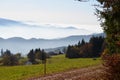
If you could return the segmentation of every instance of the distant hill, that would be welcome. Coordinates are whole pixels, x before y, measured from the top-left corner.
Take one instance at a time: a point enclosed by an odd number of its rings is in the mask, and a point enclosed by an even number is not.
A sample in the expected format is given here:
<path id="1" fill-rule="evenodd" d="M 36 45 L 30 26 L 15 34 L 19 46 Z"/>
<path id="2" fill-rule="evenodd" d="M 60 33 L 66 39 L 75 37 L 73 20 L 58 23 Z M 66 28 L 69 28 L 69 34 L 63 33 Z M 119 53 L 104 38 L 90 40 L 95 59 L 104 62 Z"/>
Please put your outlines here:
<path id="1" fill-rule="evenodd" d="M 48 49 L 47 51 L 51 50 L 48 48 L 52 48 L 53 50 L 53 48 L 65 46 L 77 44 L 79 40 L 80 41 L 83 39 L 88 42 L 91 37 L 94 36 L 105 36 L 105 35 L 104 33 L 100 33 L 100 34 L 83 35 L 71 36 L 63 38 L 57 39 L 38 39 L 34 38 L 30 39 L 26 39 L 18 37 L 15 37 L 6 39 L 0 38 L 0 49 L 5 49 L 3 50 L 8 49 L 10 50 L 14 53 L 21 52 L 19 53 L 27 54 L 30 49 L 40 48 L 43 49 Z"/>

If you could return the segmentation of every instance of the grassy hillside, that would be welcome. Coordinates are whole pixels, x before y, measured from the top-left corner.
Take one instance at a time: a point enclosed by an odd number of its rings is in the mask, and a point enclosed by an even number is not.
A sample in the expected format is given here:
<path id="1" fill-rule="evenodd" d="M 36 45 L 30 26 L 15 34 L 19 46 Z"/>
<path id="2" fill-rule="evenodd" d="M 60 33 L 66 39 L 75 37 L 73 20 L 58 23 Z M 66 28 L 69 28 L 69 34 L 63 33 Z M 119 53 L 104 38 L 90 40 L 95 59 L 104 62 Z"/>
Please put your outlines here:
<path id="1" fill-rule="evenodd" d="M 60 72 L 76 68 L 81 68 L 86 67 L 93 66 L 101 64 L 101 60 L 99 58 L 96 60 L 94 60 L 90 58 L 86 58 L 72 59 L 68 59 L 63 56 L 65 55 L 60 55 L 58 56 L 54 56 L 51 58 L 47 60 L 47 74 L 55 73 L 56 72 Z M 38 65 L 21 66 L 15 66 L 9 67 L 1 66 L 0 69 L 0 80 L 24 80 L 29 78 L 32 77 L 42 76 L 43 74 L 43 64 L 40 64 Z"/>

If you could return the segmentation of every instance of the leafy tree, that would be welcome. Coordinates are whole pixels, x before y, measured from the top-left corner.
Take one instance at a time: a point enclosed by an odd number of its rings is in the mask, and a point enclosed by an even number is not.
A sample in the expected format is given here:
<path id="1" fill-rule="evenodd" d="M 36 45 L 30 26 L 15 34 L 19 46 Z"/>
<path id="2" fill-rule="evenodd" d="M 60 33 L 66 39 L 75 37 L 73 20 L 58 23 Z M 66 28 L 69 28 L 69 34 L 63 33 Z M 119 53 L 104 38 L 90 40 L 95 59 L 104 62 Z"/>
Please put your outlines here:
<path id="1" fill-rule="evenodd" d="M 18 65 L 18 61 L 17 57 L 10 52 L 10 50 L 6 50 L 3 55 L 3 60 L 2 61 L 3 65 L 9 66 Z"/>
<path id="2" fill-rule="evenodd" d="M 20 58 L 21 60 L 21 53 L 16 53 L 14 56 L 19 60 Z"/>

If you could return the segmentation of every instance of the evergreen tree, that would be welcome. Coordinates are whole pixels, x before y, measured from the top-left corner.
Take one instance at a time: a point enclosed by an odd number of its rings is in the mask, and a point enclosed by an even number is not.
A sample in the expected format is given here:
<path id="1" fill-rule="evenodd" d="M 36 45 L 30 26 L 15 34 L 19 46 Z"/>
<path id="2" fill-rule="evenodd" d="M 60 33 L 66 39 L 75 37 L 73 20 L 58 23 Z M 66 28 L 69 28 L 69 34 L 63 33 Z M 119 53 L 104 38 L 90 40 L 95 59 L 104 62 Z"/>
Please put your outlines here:
<path id="1" fill-rule="evenodd" d="M 70 55 L 71 51 L 71 46 L 69 45 L 67 49 L 65 57 L 66 55 L 67 59 Z"/>
<path id="2" fill-rule="evenodd" d="M 79 51 L 80 53 L 79 49 L 80 50 L 79 48 L 75 46 L 71 46 L 69 45 L 66 53 L 66 57 L 69 58 L 79 58 L 80 56 Z"/>
<path id="3" fill-rule="evenodd" d="M 3 57 L 4 52 L 2 48 L 1 51 L 1 57 Z"/>
<path id="4" fill-rule="evenodd" d="M 35 49 L 35 58 L 37 59 L 41 59 L 42 51 L 41 53 L 40 47 L 39 49 Z"/>
<path id="5" fill-rule="evenodd" d="M 42 63 L 46 63 L 47 54 L 46 54 L 44 50 L 42 50 L 41 55 L 41 57 Z"/>
<path id="6" fill-rule="evenodd" d="M 102 52 L 102 47 L 104 40 L 104 38 L 102 36 L 98 37 L 94 37 L 93 35 L 92 39 L 91 37 L 89 42 L 92 44 L 92 49 L 93 57 L 99 57 L 101 52 Z"/>
<path id="7" fill-rule="evenodd" d="M 103 49 L 102 45 L 103 47 L 104 38 L 100 36 L 101 37 L 96 37 L 92 36 L 94 37 L 90 38 L 90 40 L 87 44 L 84 40 L 83 38 L 81 42 L 81 44 L 79 40 L 78 45 L 71 46 L 69 45 L 67 49 L 66 56 L 68 58 L 72 58 L 87 57 L 100 57 L 100 53 L 101 53 Z"/>
<path id="8" fill-rule="evenodd" d="M 33 49 L 31 50 L 30 51 L 27 56 L 30 62 L 32 62 L 34 65 L 36 63 L 35 58 L 35 54 Z"/>
<path id="9" fill-rule="evenodd" d="M 79 40 L 78 45 L 78 47 L 81 47 L 81 42 Z"/>
<path id="10" fill-rule="evenodd" d="M 10 50 L 7 49 L 4 53 L 3 56 L 9 55 L 7 56 L 10 56 L 12 54 Z"/>
<path id="11" fill-rule="evenodd" d="M 94 56 L 92 47 L 94 46 L 90 43 L 86 43 L 86 44 L 80 47 L 80 54 L 79 52 L 80 56 L 81 57 L 85 57 L 83 58 L 89 57 L 89 58 Z"/>
<path id="12" fill-rule="evenodd" d="M 100 6 L 102 7 L 102 11 L 101 9 L 97 9 L 97 14 L 98 16 L 101 20 L 101 25 L 103 28 L 107 36 L 106 38 L 108 53 L 112 54 L 116 53 L 120 53 L 120 43 L 119 45 L 120 41 L 120 0 L 96 0 L 100 3 L 99 7 Z"/>
<path id="13" fill-rule="evenodd" d="M 81 45 L 82 47 L 85 43 L 85 40 L 83 39 L 82 38 Z"/>

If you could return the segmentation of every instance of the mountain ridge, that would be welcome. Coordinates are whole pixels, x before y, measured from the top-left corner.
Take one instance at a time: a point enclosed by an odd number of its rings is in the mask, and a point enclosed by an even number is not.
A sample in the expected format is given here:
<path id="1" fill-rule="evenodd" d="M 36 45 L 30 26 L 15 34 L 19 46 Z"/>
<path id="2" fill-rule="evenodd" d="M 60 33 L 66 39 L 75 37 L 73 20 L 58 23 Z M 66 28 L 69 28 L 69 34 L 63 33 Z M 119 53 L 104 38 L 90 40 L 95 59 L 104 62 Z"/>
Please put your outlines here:
<path id="1" fill-rule="evenodd" d="M 106 35 L 103 33 L 92 33 L 94 34 L 84 35 L 73 35 L 65 37 L 59 38 L 48 39 L 42 38 L 31 38 L 27 39 L 22 37 L 15 37 L 5 38 L 7 39 L 0 37 L 0 39 L 6 40 L 15 39 L 17 38 L 17 39 L 30 40 L 56 40 L 68 38 L 73 37 L 83 37 L 87 36 L 85 37 L 90 36 L 95 36 L 95 35 L 99 36 L 97 35 L 104 36 Z"/>
<path id="2" fill-rule="evenodd" d="M 91 37 L 94 36 L 105 36 L 105 34 L 103 33 L 99 33 L 101 34 L 96 34 L 92 35 L 94 34 L 88 35 L 81 35 L 77 36 L 79 35 L 75 36 L 76 35 L 67 37 L 64 38 L 54 39 L 40 39 L 42 38 L 38 39 L 34 38 L 28 39 L 21 38 L 19 37 L 15 37 L 6 39 L 0 38 L 0 42 L 1 46 L 0 44 L 0 49 L 4 49 L 4 50 L 8 49 L 12 51 L 11 52 L 17 53 L 18 52 L 25 54 L 29 52 L 30 49 L 40 48 L 42 49 L 46 49 L 59 47 L 71 45 L 74 45 L 78 43 L 79 40 L 80 42 L 83 38 L 87 43 Z"/>

